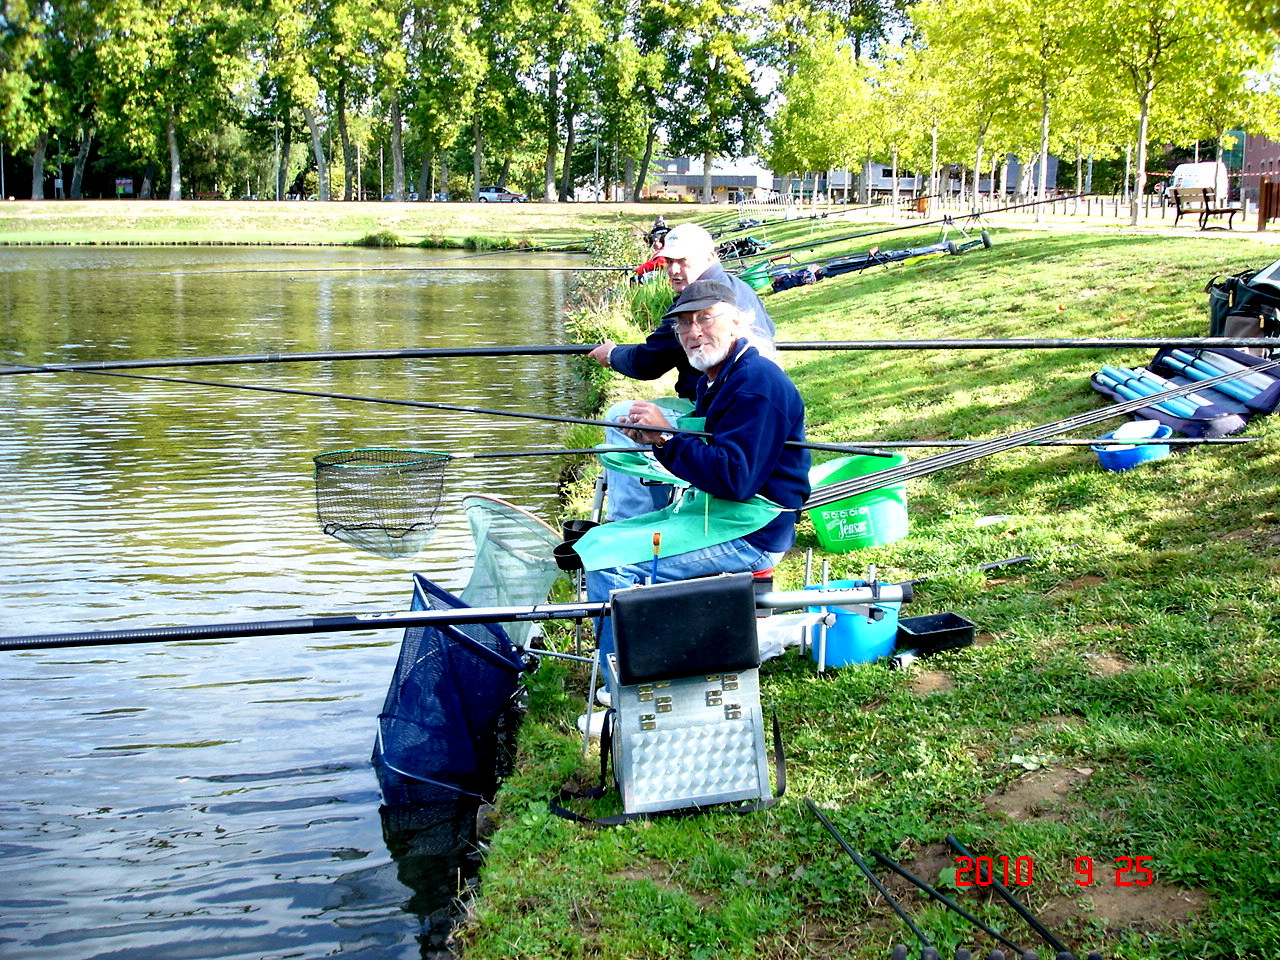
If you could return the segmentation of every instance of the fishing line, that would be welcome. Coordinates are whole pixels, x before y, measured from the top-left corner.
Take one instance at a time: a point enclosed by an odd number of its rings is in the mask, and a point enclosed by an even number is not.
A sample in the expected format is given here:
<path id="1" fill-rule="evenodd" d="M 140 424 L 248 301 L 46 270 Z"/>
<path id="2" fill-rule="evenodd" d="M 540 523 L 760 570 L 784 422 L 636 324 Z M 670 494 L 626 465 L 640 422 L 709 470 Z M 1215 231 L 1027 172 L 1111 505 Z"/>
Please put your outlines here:
<path id="1" fill-rule="evenodd" d="M 243 390 L 335 400 L 362 402 L 493 416 L 499 416 L 569 424 L 609 427 L 623 426 L 619 422 L 548 414 L 542 414 L 422 401 L 351 395 L 281 387 L 155 376 L 114 371 L 73 369 L 69 372 L 155 382 Z M 784 446 L 802 449 L 848 453 L 887 458 L 892 457 L 892 453 L 853 445 L 813 443 L 802 441 L 785 441 Z M 713 436 L 710 432 L 670 426 L 662 428 L 662 432 L 709 438 Z M 464 459 L 466 454 L 447 454 L 452 459 Z M 631 451 L 643 448 L 632 446 Z M 656 428 L 647 432 L 658 432 Z"/>
<path id="2" fill-rule="evenodd" d="M 15 364 L 0 368 L 0 376 L 50 372 L 89 372 L 102 370 L 296 362 L 328 362 L 353 360 L 568 355 L 586 355 L 599 344 L 570 344 L 566 345 L 533 345 L 406 348 L 390 350 L 340 351 L 302 353 L 268 353 L 218 356 L 72 362 L 25 365 Z M 782 351 L 956 350 L 1161 348 L 1166 347 L 1276 347 L 1276 338 L 1185 337 L 1143 338 L 1091 338 L 938 339 L 906 340 L 794 341 L 775 343 L 775 349 Z"/>
<path id="3" fill-rule="evenodd" d="M 464 270 L 482 270 L 488 272 L 514 271 L 551 272 L 563 271 L 584 272 L 630 272 L 633 268 L 629 266 L 573 265 L 500 265 L 478 266 L 473 264 L 454 267 L 429 265 L 448 262 L 448 259 L 439 261 L 426 261 L 422 264 L 377 267 L 353 266 L 272 268 L 242 268 L 222 270 L 145 272 L 129 273 L 129 277 L 174 276 L 211 276 L 257 274 L 360 273 L 417 272 L 454 272 Z"/>

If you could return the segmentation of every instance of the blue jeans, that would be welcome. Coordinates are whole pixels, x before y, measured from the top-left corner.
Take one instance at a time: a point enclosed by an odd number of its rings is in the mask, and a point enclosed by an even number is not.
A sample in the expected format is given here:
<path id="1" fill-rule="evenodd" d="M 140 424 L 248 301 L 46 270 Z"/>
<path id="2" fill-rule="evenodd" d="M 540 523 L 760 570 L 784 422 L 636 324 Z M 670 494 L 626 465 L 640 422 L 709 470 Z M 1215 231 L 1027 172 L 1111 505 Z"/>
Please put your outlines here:
<path id="1" fill-rule="evenodd" d="M 643 483 L 639 477 L 606 468 L 604 472 L 607 490 L 606 501 L 606 520 L 621 520 L 661 509 L 670 502 L 673 486 L 669 484 Z M 606 427 L 603 442 L 610 447 L 634 447 L 639 445 L 622 433 L 618 428 Z M 603 419 L 614 421 L 624 417 L 630 409 L 631 401 L 622 401 L 611 406 Z M 659 404 L 665 418 L 674 425 L 676 418 L 681 415 Z"/>
<path id="2" fill-rule="evenodd" d="M 781 556 L 762 551 L 741 538 L 664 558 L 658 561 L 656 582 L 685 580 L 722 573 L 756 572 L 773 568 Z M 642 563 L 585 572 L 586 592 L 589 601 L 606 601 L 613 590 L 644 583 L 653 575 L 652 563 Z M 603 617 L 596 620 L 598 654 L 603 668 L 605 657 L 615 650 L 610 617 Z"/>

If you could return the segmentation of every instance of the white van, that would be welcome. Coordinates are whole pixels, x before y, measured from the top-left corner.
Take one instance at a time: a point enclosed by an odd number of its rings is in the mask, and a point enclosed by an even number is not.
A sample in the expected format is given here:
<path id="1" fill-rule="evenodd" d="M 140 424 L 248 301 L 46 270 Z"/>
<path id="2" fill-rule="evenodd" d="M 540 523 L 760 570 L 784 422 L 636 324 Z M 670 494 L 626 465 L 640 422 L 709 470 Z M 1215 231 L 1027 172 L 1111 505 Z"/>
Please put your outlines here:
<path id="1" fill-rule="evenodd" d="M 1221 162 L 1208 161 L 1204 162 L 1179 164 L 1175 169 L 1169 183 L 1169 189 L 1192 189 L 1205 188 L 1214 190 L 1214 203 L 1225 203 L 1228 199 L 1228 178 L 1226 165 Z"/>

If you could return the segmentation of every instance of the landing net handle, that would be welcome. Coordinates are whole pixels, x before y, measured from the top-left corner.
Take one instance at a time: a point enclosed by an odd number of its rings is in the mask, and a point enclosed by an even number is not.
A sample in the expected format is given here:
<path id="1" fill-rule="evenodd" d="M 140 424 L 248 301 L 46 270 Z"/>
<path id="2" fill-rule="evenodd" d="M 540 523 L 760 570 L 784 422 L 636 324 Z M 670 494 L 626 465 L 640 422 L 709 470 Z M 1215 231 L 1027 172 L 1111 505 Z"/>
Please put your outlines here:
<path id="1" fill-rule="evenodd" d="M 395 541 L 429 536 L 435 530 L 437 513 L 443 498 L 445 469 L 452 458 L 448 454 L 429 451 L 386 448 L 362 448 L 323 453 L 314 457 L 317 518 L 323 532 L 368 549 L 373 547 L 360 541 L 369 536 Z"/>

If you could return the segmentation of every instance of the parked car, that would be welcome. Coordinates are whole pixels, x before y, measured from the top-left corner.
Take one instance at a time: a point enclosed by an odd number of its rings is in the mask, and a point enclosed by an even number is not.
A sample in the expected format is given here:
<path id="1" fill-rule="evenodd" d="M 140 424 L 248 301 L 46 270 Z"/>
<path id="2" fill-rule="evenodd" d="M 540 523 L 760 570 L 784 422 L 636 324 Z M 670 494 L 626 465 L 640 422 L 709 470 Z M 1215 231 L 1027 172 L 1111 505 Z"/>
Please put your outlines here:
<path id="1" fill-rule="evenodd" d="M 477 198 L 479 202 L 525 202 L 528 198 L 523 194 L 511 191 L 505 188 L 493 186 L 483 186 L 479 189 Z"/>

